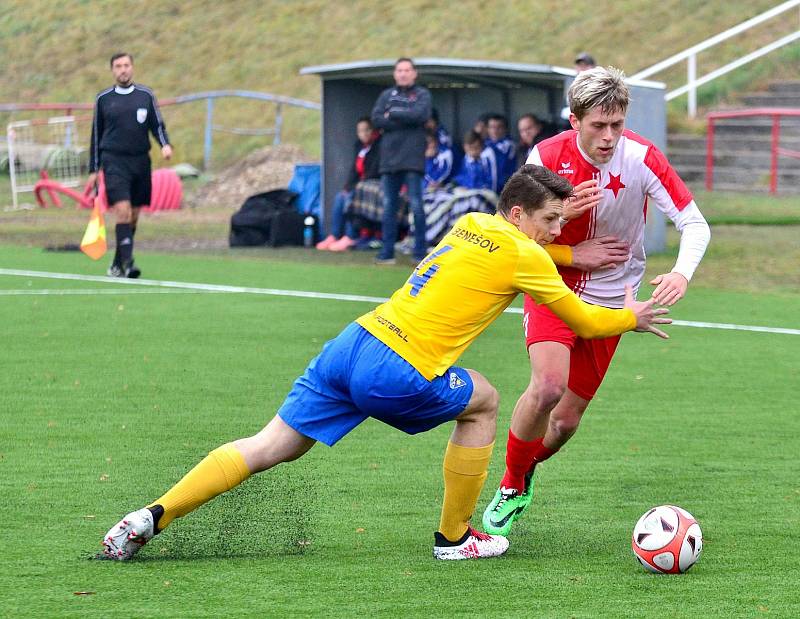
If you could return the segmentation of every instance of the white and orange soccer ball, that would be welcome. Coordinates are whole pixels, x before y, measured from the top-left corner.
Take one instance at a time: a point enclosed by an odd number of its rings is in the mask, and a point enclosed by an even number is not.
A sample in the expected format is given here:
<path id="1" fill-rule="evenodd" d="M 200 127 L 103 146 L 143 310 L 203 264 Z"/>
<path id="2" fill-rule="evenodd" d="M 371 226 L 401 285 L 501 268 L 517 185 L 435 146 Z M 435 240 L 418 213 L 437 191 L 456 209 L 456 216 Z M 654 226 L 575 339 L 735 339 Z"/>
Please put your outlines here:
<path id="1" fill-rule="evenodd" d="M 649 510 L 639 519 L 634 528 L 632 538 L 632 549 L 639 562 L 650 572 L 675 574 L 685 572 L 695 564 L 701 553 L 703 545 L 701 527 L 690 513 L 679 507 L 668 505 L 662 505 Z"/>

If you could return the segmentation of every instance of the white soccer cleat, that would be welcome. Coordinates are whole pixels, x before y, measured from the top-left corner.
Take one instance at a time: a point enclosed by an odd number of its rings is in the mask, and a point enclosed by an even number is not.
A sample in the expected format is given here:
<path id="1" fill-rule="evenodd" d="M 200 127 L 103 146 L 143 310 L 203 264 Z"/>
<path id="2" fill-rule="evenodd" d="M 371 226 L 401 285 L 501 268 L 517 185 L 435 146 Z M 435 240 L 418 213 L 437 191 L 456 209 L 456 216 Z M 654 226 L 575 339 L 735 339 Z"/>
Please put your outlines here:
<path id="1" fill-rule="evenodd" d="M 505 553 L 509 546 L 507 538 L 497 535 L 490 535 L 476 530 L 470 527 L 461 539 L 455 542 L 450 542 L 440 532 L 435 533 L 435 543 L 433 551 L 434 558 L 441 560 L 452 560 L 475 559 L 496 557 Z"/>
<path id="2" fill-rule="evenodd" d="M 153 516 L 150 510 L 146 508 L 141 509 L 130 513 L 108 531 L 102 542 L 105 556 L 110 559 L 123 561 L 131 559 L 155 534 L 155 529 Z"/>

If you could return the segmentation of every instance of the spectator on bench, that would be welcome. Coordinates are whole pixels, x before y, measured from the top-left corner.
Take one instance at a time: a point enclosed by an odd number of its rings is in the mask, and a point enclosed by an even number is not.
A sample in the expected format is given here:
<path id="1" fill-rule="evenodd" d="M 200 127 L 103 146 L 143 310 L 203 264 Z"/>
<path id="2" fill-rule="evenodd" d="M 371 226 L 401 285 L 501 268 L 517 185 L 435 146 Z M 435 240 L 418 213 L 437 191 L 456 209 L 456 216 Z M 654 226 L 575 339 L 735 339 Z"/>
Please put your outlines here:
<path id="1" fill-rule="evenodd" d="M 519 117 L 517 126 L 519 137 L 519 141 L 516 151 L 516 164 L 518 168 L 525 164 L 529 155 L 535 145 L 554 134 L 551 128 L 543 122 L 534 114 L 527 113 Z"/>
<path id="2" fill-rule="evenodd" d="M 493 180 L 492 190 L 499 194 L 508 179 L 516 171 L 516 154 L 514 142 L 508 136 L 508 122 L 505 116 L 498 114 L 491 114 L 488 120 L 487 127 L 488 136 L 484 144 L 492 149 L 496 163 Z"/>
<path id="3" fill-rule="evenodd" d="M 379 135 L 375 130 L 369 117 L 362 117 L 357 121 L 356 128 L 357 140 L 355 144 L 355 158 L 344 187 L 336 196 L 334 201 L 330 231 L 326 237 L 315 246 L 319 250 L 342 251 L 348 249 L 356 243 L 357 234 L 352 219 L 347 212 L 352 202 L 356 184 L 360 181 L 379 178 L 379 149 L 378 145 Z"/>

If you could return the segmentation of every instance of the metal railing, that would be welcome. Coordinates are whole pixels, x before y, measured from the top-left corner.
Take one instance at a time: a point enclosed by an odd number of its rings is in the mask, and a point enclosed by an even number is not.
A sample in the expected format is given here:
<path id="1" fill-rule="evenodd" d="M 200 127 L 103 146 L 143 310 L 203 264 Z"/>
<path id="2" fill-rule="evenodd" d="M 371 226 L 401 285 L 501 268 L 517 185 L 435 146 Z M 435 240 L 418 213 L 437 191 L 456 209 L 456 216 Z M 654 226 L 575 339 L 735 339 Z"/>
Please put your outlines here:
<path id="1" fill-rule="evenodd" d="M 204 170 L 210 169 L 214 131 L 223 131 L 240 135 L 273 135 L 273 144 L 280 144 L 283 121 L 283 106 L 290 106 L 320 111 L 322 107 L 319 103 L 262 92 L 241 90 L 220 90 L 190 94 L 159 100 L 159 106 L 164 107 L 202 100 L 206 100 L 206 114 L 204 132 Z M 214 101 L 220 98 L 242 98 L 258 100 L 276 104 L 275 120 L 272 129 L 252 129 L 214 125 Z M 0 112 L 33 111 L 62 111 L 69 116 L 75 110 L 92 110 L 94 105 L 90 103 L 33 103 L 29 104 L 11 103 L 0 103 Z"/>
<path id="2" fill-rule="evenodd" d="M 689 117 L 695 118 L 697 110 L 697 88 L 739 67 L 793 42 L 800 39 L 800 29 L 733 61 L 699 78 L 697 76 L 697 54 L 789 10 L 800 6 L 800 0 L 789 0 L 765 12 L 666 59 L 632 75 L 630 79 L 644 79 L 653 75 L 682 61 L 687 60 L 687 83 L 665 94 L 667 102 L 688 92 L 687 112 Z"/>
<path id="3" fill-rule="evenodd" d="M 780 148 L 780 121 L 782 117 L 800 117 L 800 109 L 782 108 L 756 108 L 756 109 L 716 112 L 708 114 L 707 138 L 706 143 L 706 190 L 713 191 L 715 120 L 723 119 L 766 116 L 772 119 L 771 134 L 770 183 L 770 194 L 775 194 L 777 190 L 778 174 L 778 156 L 786 156 L 800 159 L 800 151 Z"/>

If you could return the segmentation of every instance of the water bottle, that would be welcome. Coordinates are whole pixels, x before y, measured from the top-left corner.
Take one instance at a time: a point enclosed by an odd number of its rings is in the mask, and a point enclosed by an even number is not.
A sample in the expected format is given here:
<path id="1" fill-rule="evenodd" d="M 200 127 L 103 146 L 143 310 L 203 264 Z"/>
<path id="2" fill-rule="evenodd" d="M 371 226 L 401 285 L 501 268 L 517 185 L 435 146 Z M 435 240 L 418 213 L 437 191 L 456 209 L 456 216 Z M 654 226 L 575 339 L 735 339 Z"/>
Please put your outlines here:
<path id="1" fill-rule="evenodd" d="M 304 226 L 303 235 L 304 247 L 309 248 L 313 246 L 314 242 L 314 232 L 315 220 L 313 216 L 307 215 L 304 220 Z"/>

